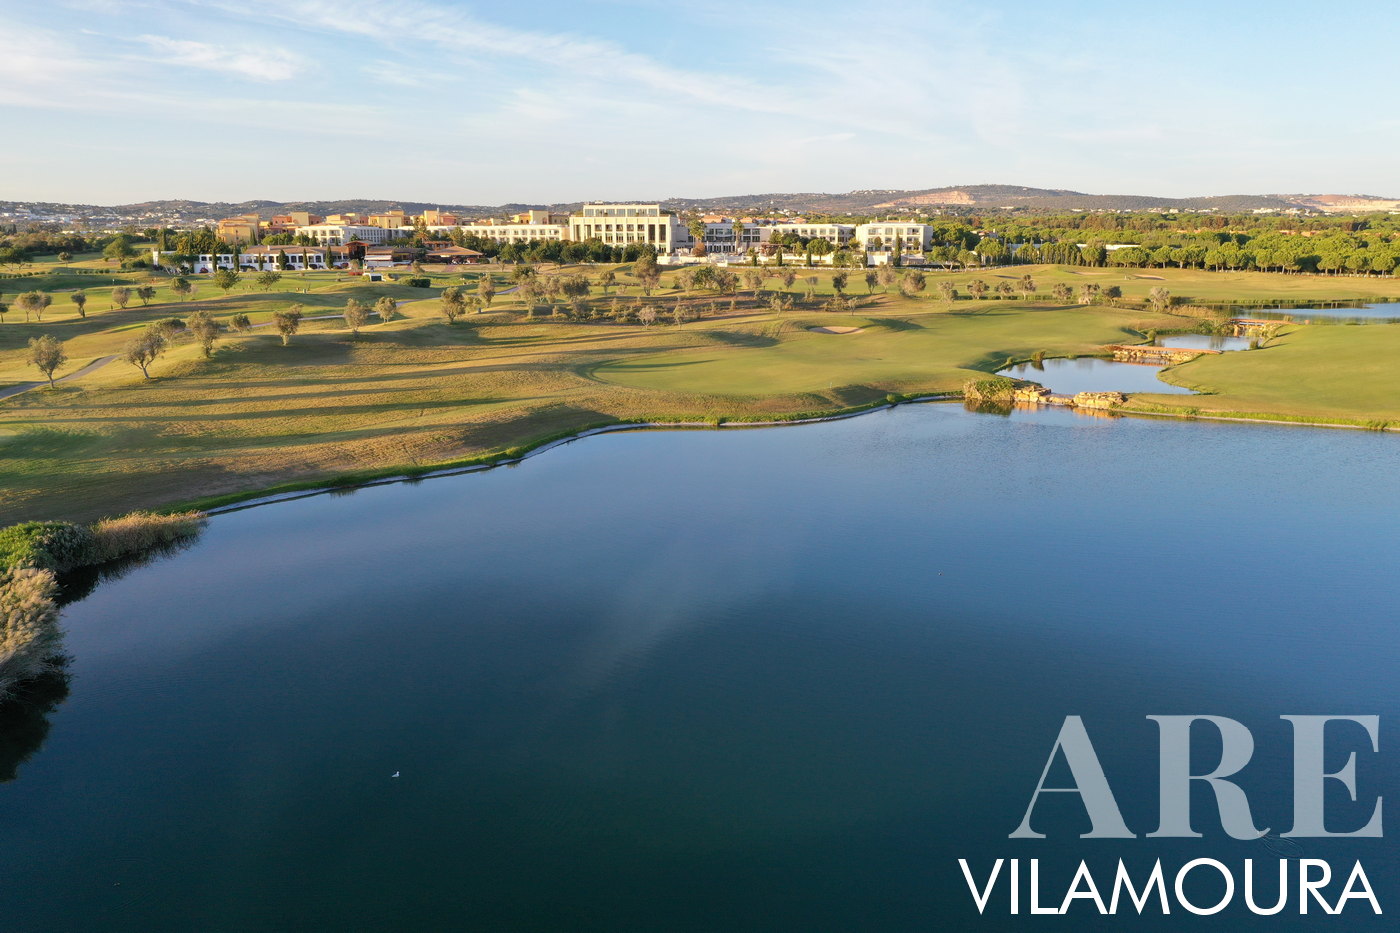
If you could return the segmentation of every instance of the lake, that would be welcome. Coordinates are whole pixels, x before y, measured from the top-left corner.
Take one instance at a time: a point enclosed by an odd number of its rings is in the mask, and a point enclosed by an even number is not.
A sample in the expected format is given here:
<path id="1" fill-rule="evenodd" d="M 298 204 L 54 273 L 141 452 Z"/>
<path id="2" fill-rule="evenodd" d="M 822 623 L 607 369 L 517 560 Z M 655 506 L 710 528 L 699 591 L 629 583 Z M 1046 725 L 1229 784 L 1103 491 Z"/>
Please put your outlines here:
<path id="1" fill-rule="evenodd" d="M 1009 916 L 1004 891 L 979 918 L 956 860 L 967 857 L 983 878 L 995 858 L 1039 859 L 1056 904 L 1081 858 L 1110 880 L 1116 859 L 1144 871 L 1159 857 L 1170 873 L 1196 856 L 1277 865 L 1276 844 L 1226 838 L 1208 792 L 1197 786 L 1194 839 L 1083 840 L 1085 813 L 1069 793 L 1039 803 L 1033 825 L 1048 839 L 1013 839 L 1065 716 L 1082 715 L 1128 826 L 1141 837 L 1157 827 L 1157 732 L 1151 714 L 1214 714 L 1245 723 L 1258 745 L 1241 777 L 1259 827 L 1284 832 L 1292 821 L 1289 713 L 1381 715 L 1381 756 L 1342 723 L 1330 735 L 1329 770 L 1356 750 L 1358 803 L 1331 781 L 1329 825 L 1360 827 L 1375 796 L 1400 791 L 1390 724 L 1400 712 L 1400 576 L 1393 570 L 1400 448 L 1390 435 L 1288 427 L 1085 416 L 1060 408 L 976 415 L 955 404 L 920 404 L 831 423 L 776 429 L 621 433 L 580 440 L 511 468 L 315 497 L 216 516 L 194 546 L 106 582 L 66 609 L 71 689 L 48 716 L 7 737 L 18 778 L 0 786 L 0 925 L 6 932 L 187 930 L 780 931 L 1319 929 L 1318 910 L 1257 919 L 1237 904 L 1216 917 L 1100 918 L 1082 901 L 1069 918 Z M 1360 858 L 1383 906 L 1398 909 L 1400 858 L 1386 839 L 1301 839 L 1290 853 L 1329 859 L 1339 873 Z M 1325 926 L 1343 932 L 1390 928 L 1355 901 Z M 1197 733 L 1198 774 L 1213 767 L 1209 728 Z"/>
<path id="2" fill-rule="evenodd" d="M 1249 349 L 1251 341 L 1249 337 L 1212 334 L 1174 334 L 1157 337 L 1156 346 L 1196 349 L 1205 349 L 1229 352 Z"/>
<path id="3" fill-rule="evenodd" d="M 998 371 L 999 375 L 1039 383 L 1057 394 L 1071 395 L 1081 392 L 1102 392 L 1115 391 L 1129 393 L 1193 394 L 1191 389 L 1162 381 L 1159 376 L 1162 366 L 1122 362 L 1093 357 L 1081 357 L 1075 359 L 1057 358 L 1044 360 L 1040 363 L 1023 363 Z"/>
<path id="4" fill-rule="evenodd" d="M 1232 312 L 1238 317 L 1273 320 L 1320 323 L 1346 323 L 1369 324 L 1400 322 L 1400 302 L 1391 301 L 1360 304 L 1355 307 L 1311 307 L 1264 309 L 1242 308 Z"/>

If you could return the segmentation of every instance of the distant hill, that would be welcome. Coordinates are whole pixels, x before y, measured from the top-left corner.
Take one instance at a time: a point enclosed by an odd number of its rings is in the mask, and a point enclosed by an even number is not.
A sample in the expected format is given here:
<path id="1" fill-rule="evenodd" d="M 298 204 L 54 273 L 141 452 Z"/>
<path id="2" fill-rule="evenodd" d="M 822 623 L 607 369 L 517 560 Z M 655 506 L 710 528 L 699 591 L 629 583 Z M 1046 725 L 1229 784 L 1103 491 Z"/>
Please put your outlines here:
<path id="1" fill-rule="evenodd" d="M 776 193 L 700 199 L 668 199 L 665 205 L 674 209 L 727 210 L 750 212 L 781 211 L 846 214 L 870 214 L 884 212 L 981 212 L 1017 209 L 1055 211 L 1203 211 L 1304 210 L 1337 213 L 1400 210 L 1400 201 L 1368 195 L 1233 195 L 1186 198 L 1174 198 L 1146 195 L 1100 195 L 1065 189 L 1051 189 L 1006 185 L 983 184 L 914 190 L 870 189 L 839 194 L 817 193 Z"/>
<path id="2" fill-rule="evenodd" d="M 1106 195 L 1067 190 L 991 184 L 979 184 L 910 190 L 868 188 L 844 193 L 776 192 L 705 198 L 661 198 L 660 203 L 669 210 L 737 214 L 822 214 L 857 215 L 994 212 L 1004 210 L 1060 211 L 1214 211 L 1229 212 L 1301 210 L 1328 213 L 1400 211 L 1400 199 L 1361 194 L 1274 194 L 1176 198 L 1141 195 Z M 0 214 L 71 215 L 145 225 L 160 222 L 206 222 L 213 219 L 255 212 L 266 218 L 291 211 L 307 211 L 318 214 L 373 213 L 397 208 L 413 214 L 428 209 L 443 209 L 469 218 L 498 217 L 530 209 L 575 210 L 584 202 L 477 205 L 351 198 L 338 200 L 210 202 L 176 199 L 109 206 L 0 201 Z"/>
<path id="3" fill-rule="evenodd" d="M 1279 195 L 1279 197 L 1301 206 L 1306 206 L 1330 213 L 1348 213 L 1382 211 L 1400 211 L 1400 199 L 1385 198 L 1369 195 Z"/>
<path id="4" fill-rule="evenodd" d="M 1114 211 L 1159 210 L 1210 210 L 1233 211 L 1261 209 L 1285 210 L 1297 206 L 1275 196 L 1251 195 L 1187 198 L 1169 198 L 1144 195 L 1098 195 L 1070 190 L 998 185 L 973 185 L 934 189 L 906 194 L 875 205 L 876 209 L 921 206 L 971 207 L 985 209 L 1109 210 Z"/>

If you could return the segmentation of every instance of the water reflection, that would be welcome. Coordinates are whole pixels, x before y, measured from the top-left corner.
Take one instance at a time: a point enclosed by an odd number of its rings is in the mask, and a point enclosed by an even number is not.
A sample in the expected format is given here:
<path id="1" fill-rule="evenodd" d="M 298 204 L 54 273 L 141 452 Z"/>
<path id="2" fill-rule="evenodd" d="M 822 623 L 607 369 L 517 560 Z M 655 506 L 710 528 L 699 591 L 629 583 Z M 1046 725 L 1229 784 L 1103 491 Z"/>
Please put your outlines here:
<path id="1" fill-rule="evenodd" d="M 1232 309 L 1231 314 L 1235 317 L 1303 323 L 1344 324 L 1373 324 L 1400 323 L 1400 302 L 1376 302 L 1349 307 L 1340 306 L 1326 307 L 1278 307 L 1263 309 Z"/>
<path id="2" fill-rule="evenodd" d="M 1159 366 L 1120 362 L 1099 358 L 1086 357 L 1074 359 L 1048 359 L 1038 366 L 1030 363 L 1021 364 L 999 371 L 1000 375 L 1037 382 L 1057 394 L 1071 395 L 1081 392 L 1105 392 L 1183 394 L 1192 394 L 1192 390 L 1167 383 L 1158 378 Z"/>
<path id="3" fill-rule="evenodd" d="M 66 669 L 67 659 L 58 659 L 53 670 L 18 686 L 10 697 L 0 703 L 0 783 L 16 780 L 19 767 L 33 757 L 42 746 L 50 730 L 49 715 L 68 697 L 70 676 Z"/>
<path id="4" fill-rule="evenodd" d="M 1156 346 L 1191 349 L 1204 349 L 1226 352 L 1247 350 L 1250 346 L 1250 338 L 1246 337 L 1215 334 L 1177 334 L 1158 337 Z"/>
<path id="5" fill-rule="evenodd" d="M 137 555 L 132 555 L 97 565 L 77 568 L 61 573 L 58 579 L 59 585 L 56 601 L 60 608 L 79 602 L 91 595 L 101 583 L 121 579 L 133 571 L 157 561 L 176 555 L 193 546 L 199 540 L 199 534 L 195 533 L 174 541 L 163 543 Z"/>

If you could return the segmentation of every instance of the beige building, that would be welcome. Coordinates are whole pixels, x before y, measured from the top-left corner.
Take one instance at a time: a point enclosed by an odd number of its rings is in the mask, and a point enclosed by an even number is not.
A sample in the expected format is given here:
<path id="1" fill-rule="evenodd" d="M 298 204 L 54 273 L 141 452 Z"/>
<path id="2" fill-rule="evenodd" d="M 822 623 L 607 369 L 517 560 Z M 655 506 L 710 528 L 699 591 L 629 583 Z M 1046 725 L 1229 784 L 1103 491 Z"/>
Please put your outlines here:
<path id="1" fill-rule="evenodd" d="M 450 227 L 458 225 L 462 222 L 458 215 L 438 210 L 425 210 L 418 217 L 427 227 Z"/>
<path id="2" fill-rule="evenodd" d="M 663 211 L 658 204 L 605 204 L 589 203 L 568 218 L 568 239 L 579 242 L 595 238 L 610 246 L 625 246 L 631 244 L 652 244 L 660 253 L 670 253 L 680 246 L 688 245 L 690 238 L 686 228 L 673 213 Z"/>
<path id="3" fill-rule="evenodd" d="M 510 223 L 515 224 L 532 224 L 536 225 L 557 224 L 568 224 L 568 214 L 555 213 L 545 210 L 535 210 L 531 209 L 511 216 Z"/>
<path id="4" fill-rule="evenodd" d="M 383 212 L 370 214 L 367 219 L 366 224 L 386 229 L 396 229 L 413 226 L 413 221 L 402 209 L 394 209 Z"/>
<path id="5" fill-rule="evenodd" d="M 218 221 L 216 227 L 216 233 L 220 240 L 231 243 L 242 242 L 253 242 L 259 238 L 261 230 L 261 221 L 259 216 L 256 212 Z"/>

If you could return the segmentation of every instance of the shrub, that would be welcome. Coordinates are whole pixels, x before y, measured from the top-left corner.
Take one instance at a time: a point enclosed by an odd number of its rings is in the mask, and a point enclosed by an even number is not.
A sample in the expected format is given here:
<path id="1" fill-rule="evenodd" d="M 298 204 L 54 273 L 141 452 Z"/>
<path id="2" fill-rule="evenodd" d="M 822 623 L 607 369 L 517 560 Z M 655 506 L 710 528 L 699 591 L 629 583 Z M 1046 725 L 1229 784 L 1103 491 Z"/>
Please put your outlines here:
<path id="1" fill-rule="evenodd" d="M 411 287 L 420 288 L 427 288 L 431 286 L 431 279 L 427 277 L 421 277 L 416 276 L 404 278 L 400 280 L 401 284 Z"/>
<path id="2" fill-rule="evenodd" d="M 976 401 L 1008 401 L 1012 400 L 1015 384 L 1012 380 L 1006 379 L 987 378 L 970 380 L 963 386 L 963 393 L 965 398 Z"/>
<path id="3" fill-rule="evenodd" d="M 31 568 L 59 572 L 93 562 L 94 542 L 93 532 L 84 526 L 63 522 L 44 522 L 32 521 L 0 529 L 0 568 Z"/>
<path id="4" fill-rule="evenodd" d="M 52 572 L 30 567 L 17 567 L 0 571 L 0 698 L 9 693 L 17 683 L 34 678 L 54 667 L 59 660 L 62 636 L 58 626 L 57 585 Z"/>
<path id="5" fill-rule="evenodd" d="M 196 511 L 165 515 L 146 512 L 138 512 L 117 518 L 103 520 L 93 525 L 93 563 L 102 563 L 172 544 L 184 538 L 197 534 L 203 525 L 204 516 Z"/>

